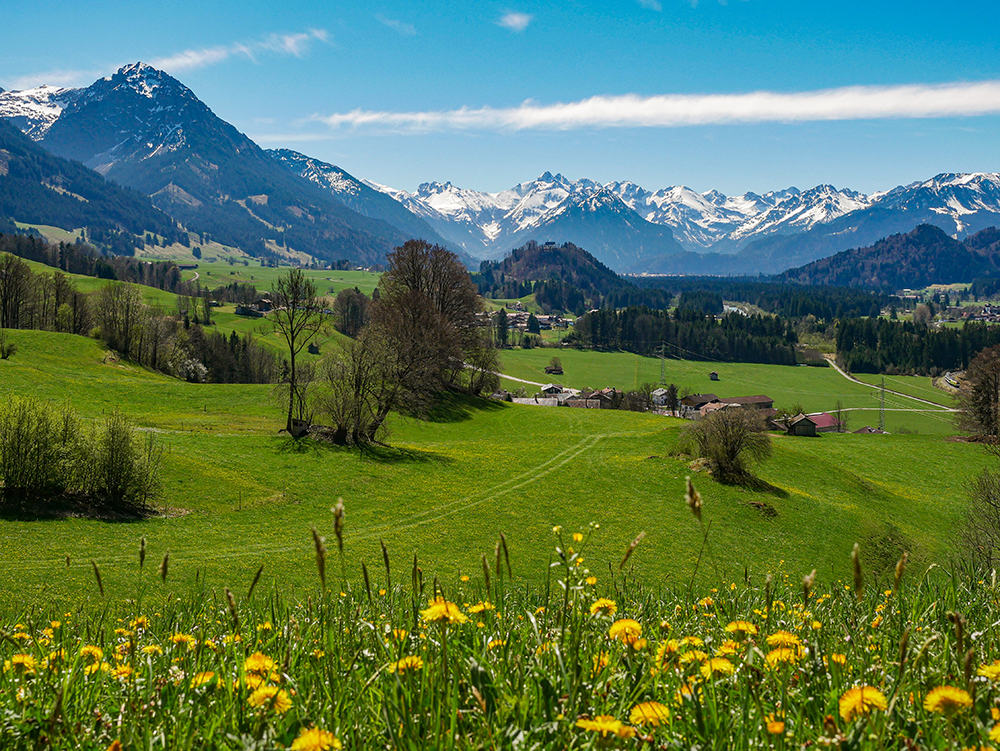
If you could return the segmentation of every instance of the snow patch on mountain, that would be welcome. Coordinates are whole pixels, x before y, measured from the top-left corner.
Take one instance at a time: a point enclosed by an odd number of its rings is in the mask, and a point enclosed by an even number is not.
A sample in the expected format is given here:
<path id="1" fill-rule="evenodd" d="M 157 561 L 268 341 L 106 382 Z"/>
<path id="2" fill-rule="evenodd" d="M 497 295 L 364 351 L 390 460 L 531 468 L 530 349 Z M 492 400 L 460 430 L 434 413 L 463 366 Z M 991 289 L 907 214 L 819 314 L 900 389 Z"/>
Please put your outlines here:
<path id="1" fill-rule="evenodd" d="M 35 88 L 21 91 L 8 91 L 0 92 L 0 117 L 11 119 L 24 132 L 35 141 L 41 139 L 66 108 L 78 98 L 83 90 L 43 85 Z"/>

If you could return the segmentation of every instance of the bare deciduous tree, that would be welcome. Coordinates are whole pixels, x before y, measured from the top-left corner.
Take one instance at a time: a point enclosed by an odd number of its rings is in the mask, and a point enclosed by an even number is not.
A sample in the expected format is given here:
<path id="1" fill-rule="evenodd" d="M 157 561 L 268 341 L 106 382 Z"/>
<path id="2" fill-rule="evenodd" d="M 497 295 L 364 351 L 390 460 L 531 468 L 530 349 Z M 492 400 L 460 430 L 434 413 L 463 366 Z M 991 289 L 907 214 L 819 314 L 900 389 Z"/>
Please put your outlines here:
<path id="1" fill-rule="evenodd" d="M 288 273 L 278 279 L 271 292 L 273 309 L 269 317 L 274 328 L 282 336 L 289 351 L 289 375 L 286 429 L 291 433 L 293 416 L 303 411 L 303 405 L 297 404 L 299 393 L 298 382 L 297 356 L 320 332 L 325 323 L 315 285 L 298 269 L 291 269 Z"/>

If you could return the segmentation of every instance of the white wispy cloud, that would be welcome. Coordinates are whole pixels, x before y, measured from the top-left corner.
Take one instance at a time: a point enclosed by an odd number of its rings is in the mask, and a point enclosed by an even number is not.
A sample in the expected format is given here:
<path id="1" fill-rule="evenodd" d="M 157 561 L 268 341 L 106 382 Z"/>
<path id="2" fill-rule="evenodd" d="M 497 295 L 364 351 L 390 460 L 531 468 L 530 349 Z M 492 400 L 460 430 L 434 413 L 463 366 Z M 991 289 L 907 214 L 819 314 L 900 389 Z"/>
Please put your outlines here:
<path id="1" fill-rule="evenodd" d="M 643 7 L 657 12 L 662 12 L 663 8 L 661 2 L 658 0 L 638 0 L 639 4 Z"/>
<path id="2" fill-rule="evenodd" d="M 59 87 L 72 87 L 84 85 L 88 85 L 105 73 L 97 70 L 73 70 L 57 69 L 43 72 L 24 75 L 6 82 L 5 87 L 13 91 L 17 91 L 34 88 L 43 84 Z"/>
<path id="3" fill-rule="evenodd" d="M 154 67 L 173 72 L 185 71 L 204 67 L 224 61 L 234 56 L 242 56 L 254 61 L 261 55 L 267 53 L 302 57 L 314 42 L 328 42 L 328 32 L 321 29 L 310 29 L 304 32 L 283 34 L 270 34 L 262 39 L 245 43 L 236 43 L 205 48 L 186 50 L 164 57 L 152 60 L 150 64 Z"/>
<path id="4" fill-rule="evenodd" d="M 500 26 L 519 33 L 524 31 L 533 19 L 533 15 L 517 12 L 508 12 L 495 22 Z"/>
<path id="5" fill-rule="evenodd" d="M 381 14 L 375 16 L 379 22 L 405 36 L 415 36 L 417 32 L 414 25 L 397 20 L 388 18 Z"/>
<path id="6" fill-rule="evenodd" d="M 857 86 L 793 93 L 762 91 L 739 94 L 676 95 L 642 96 L 632 94 L 617 96 L 597 96 L 575 102 L 544 105 L 529 100 L 513 108 L 466 108 L 445 111 L 395 112 L 358 110 L 316 118 L 333 127 L 369 126 L 418 131 L 455 129 L 518 130 L 536 129 L 561 130 L 595 127 L 674 127 L 715 124 L 973 116 L 1000 113 L 1000 80 L 933 85 Z"/>

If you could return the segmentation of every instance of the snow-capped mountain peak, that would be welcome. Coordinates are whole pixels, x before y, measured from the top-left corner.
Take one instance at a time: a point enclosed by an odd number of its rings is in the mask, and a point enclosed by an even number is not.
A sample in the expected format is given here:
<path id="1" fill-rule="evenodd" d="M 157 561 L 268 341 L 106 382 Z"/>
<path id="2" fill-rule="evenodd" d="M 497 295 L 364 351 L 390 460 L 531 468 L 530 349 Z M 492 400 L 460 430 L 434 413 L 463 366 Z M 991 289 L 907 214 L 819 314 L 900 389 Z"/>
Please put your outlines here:
<path id="1" fill-rule="evenodd" d="M 20 91 L 8 91 L 0 92 L 0 117 L 11 119 L 21 130 L 35 140 L 41 139 L 62 113 L 64 109 L 73 103 L 83 90 L 46 85 L 42 85 L 34 88 Z"/>

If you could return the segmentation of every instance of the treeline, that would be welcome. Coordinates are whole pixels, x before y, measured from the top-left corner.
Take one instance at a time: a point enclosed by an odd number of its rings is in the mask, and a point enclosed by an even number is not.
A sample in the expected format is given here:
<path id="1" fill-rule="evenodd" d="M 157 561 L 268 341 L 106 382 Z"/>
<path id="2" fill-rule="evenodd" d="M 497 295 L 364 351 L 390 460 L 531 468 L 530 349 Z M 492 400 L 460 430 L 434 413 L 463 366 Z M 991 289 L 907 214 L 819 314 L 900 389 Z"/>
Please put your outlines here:
<path id="1" fill-rule="evenodd" d="M 983 322 L 968 322 L 961 328 L 932 328 L 924 324 L 910 321 L 861 319 L 845 319 L 838 322 L 836 328 L 836 342 L 839 364 L 852 372 L 869 373 L 938 375 L 946 371 L 964 369 L 981 350 L 1000 343 L 1000 327 L 987 325 Z"/>
<path id="2" fill-rule="evenodd" d="M 698 291 L 715 293 L 728 300 L 745 302 L 766 312 L 786 318 L 803 318 L 810 315 L 822 320 L 831 321 L 836 318 L 871 316 L 877 316 L 882 308 L 889 306 L 896 298 L 886 294 L 853 288 L 826 286 L 803 286 L 735 278 L 701 277 L 641 277 L 634 280 L 641 287 L 657 287 L 670 291 L 671 295 Z"/>
<path id="3" fill-rule="evenodd" d="M 173 376 L 196 382 L 234 383 L 274 383 L 283 375 L 284 362 L 276 353 L 258 343 L 249 335 L 228 337 L 200 326 L 210 322 L 210 307 L 207 303 L 207 290 L 201 298 L 181 296 L 177 310 L 165 311 L 146 304 L 137 285 L 119 281 L 110 281 L 98 291 L 90 294 L 81 293 L 61 271 L 35 274 L 23 259 L 9 254 L 0 254 L 0 329 L 32 329 L 98 336 L 124 357 Z"/>
<path id="4" fill-rule="evenodd" d="M 662 351 L 667 355 L 681 358 L 780 364 L 796 364 L 795 347 L 797 336 L 793 327 L 775 316 L 754 315 L 750 316 L 732 315 L 717 319 L 698 310 L 679 308 L 673 313 L 642 307 L 631 307 L 623 310 L 603 309 L 588 313 L 578 319 L 573 333 L 565 340 L 578 346 L 602 349 L 620 349 L 641 354 L 653 354 Z"/>
<path id="5" fill-rule="evenodd" d="M 0 234 L 0 253 L 8 253 L 32 261 L 41 263 L 69 273 L 140 284 L 177 294 L 198 294 L 195 287 L 181 279 L 181 269 L 171 261 L 161 262 L 142 261 L 131 257 L 102 255 L 92 247 L 85 244 L 70 244 L 66 243 L 50 244 L 38 237 L 17 235 Z"/>

